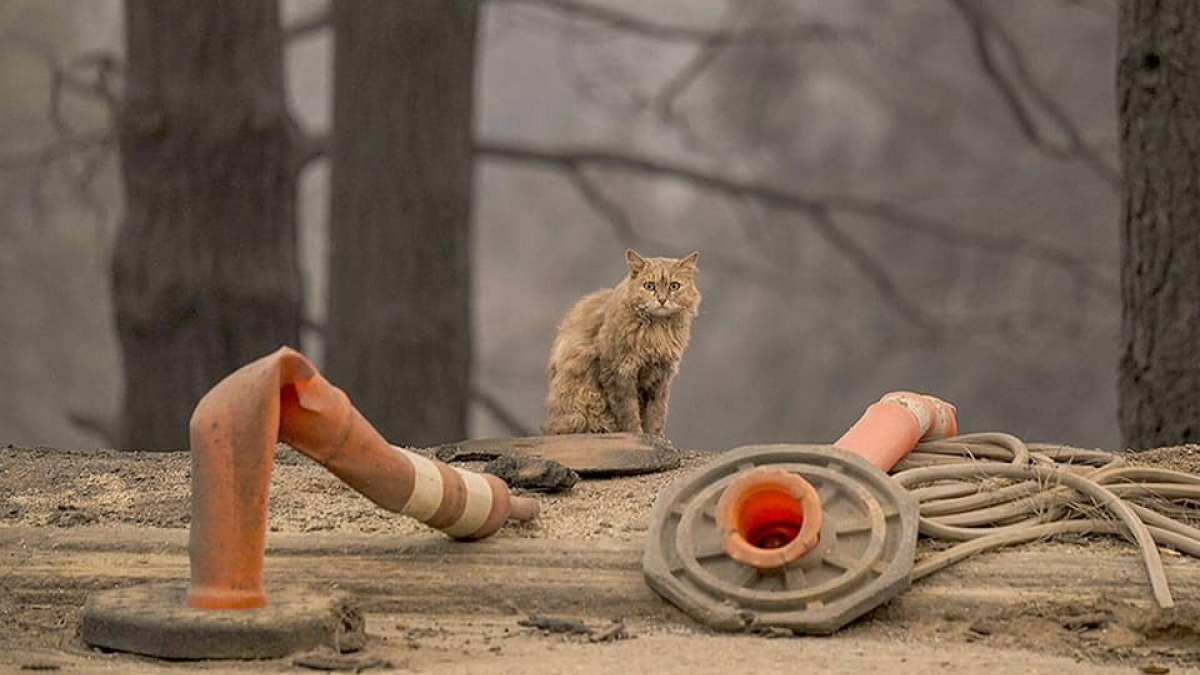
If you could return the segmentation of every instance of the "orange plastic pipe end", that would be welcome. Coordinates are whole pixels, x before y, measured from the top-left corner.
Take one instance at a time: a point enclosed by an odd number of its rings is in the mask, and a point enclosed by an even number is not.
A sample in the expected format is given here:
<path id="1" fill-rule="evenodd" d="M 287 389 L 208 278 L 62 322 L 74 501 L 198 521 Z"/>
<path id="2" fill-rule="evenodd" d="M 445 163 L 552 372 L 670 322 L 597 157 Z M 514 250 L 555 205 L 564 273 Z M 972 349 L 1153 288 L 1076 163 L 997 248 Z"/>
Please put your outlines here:
<path id="1" fill-rule="evenodd" d="M 261 577 L 265 550 L 266 502 L 279 424 L 279 391 L 284 381 L 308 378 L 317 371 L 293 350 L 284 349 L 241 368 L 211 389 L 196 406 L 190 422 L 192 500 L 189 539 L 189 552 L 192 580 L 187 599 L 188 606 L 206 609 L 248 609 L 266 606 L 267 600 Z"/>
<path id="2" fill-rule="evenodd" d="M 205 609 L 245 609 L 265 606 L 267 600 L 262 582 L 268 490 L 277 439 L 285 441 L 383 508 L 412 516 L 458 539 L 478 539 L 496 532 L 508 518 L 531 519 L 539 513 L 536 500 L 511 496 L 501 479 L 454 468 L 389 444 L 354 407 L 344 392 L 328 382 L 304 356 L 286 346 L 230 374 L 207 393 L 196 406 L 190 424 L 192 463 L 192 516 L 189 540 L 191 583 L 186 604 Z"/>
<path id="3" fill-rule="evenodd" d="M 880 401 L 868 407 L 864 415 L 833 445 L 858 454 L 880 470 L 887 472 L 901 459 L 913 450 L 920 440 L 948 437 L 957 433 L 956 410 L 954 406 L 935 397 L 911 392 L 892 392 L 882 397 Z"/>
<path id="4" fill-rule="evenodd" d="M 717 530 L 722 533 L 724 550 L 734 560 L 761 569 L 774 569 L 782 567 L 800 558 L 818 543 L 822 517 L 819 497 L 812 485 L 798 475 L 782 469 L 763 467 L 746 472 L 736 477 L 723 492 L 716 507 Z"/>

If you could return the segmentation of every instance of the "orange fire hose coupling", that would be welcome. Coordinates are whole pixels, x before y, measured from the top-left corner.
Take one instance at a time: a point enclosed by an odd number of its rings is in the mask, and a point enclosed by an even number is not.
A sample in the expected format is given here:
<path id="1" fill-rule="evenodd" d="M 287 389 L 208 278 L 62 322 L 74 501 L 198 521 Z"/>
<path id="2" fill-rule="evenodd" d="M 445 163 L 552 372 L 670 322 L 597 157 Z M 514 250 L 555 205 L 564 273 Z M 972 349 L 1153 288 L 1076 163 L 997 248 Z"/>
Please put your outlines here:
<path id="1" fill-rule="evenodd" d="M 497 531 L 507 519 L 528 520 L 536 517 L 540 508 L 535 500 L 511 496 L 505 483 L 495 476 L 462 470 L 389 444 L 352 404 L 344 392 L 324 379 L 307 357 L 286 346 L 241 368 L 213 387 L 197 405 L 190 422 L 192 465 L 192 514 L 189 544 L 191 583 L 186 602 L 191 607 L 206 609 L 247 609 L 267 605 L 262 581 L 268 489 L 276 441 L 284 441 L 315 461 L 382 508 L 415 518 L 457 539 L 480 539 Z"/>

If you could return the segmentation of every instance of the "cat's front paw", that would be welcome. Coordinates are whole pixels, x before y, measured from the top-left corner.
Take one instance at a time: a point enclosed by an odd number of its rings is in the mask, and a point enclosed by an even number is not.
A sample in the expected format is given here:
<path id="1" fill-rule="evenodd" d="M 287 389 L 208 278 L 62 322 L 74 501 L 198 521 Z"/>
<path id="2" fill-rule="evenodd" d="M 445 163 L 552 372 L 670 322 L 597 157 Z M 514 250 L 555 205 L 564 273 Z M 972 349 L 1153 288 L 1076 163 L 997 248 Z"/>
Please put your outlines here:
<path id="1" fill-rule="evenodd" d="M 643 440 L 651 446 L 671 450 L 675 450 L 675 446 L 669 437 L 668 437 L 661 431 L 657 432 L 648 432 L 643 435 Z"/>
<path id="2" fill-rule="evenodd" d="M 630 424 L 626 424 L 620 425 L 620 432 L 629 433 L 640 435 L 644 433 L 642 425 L 639 423 L 634 423 Z"/>

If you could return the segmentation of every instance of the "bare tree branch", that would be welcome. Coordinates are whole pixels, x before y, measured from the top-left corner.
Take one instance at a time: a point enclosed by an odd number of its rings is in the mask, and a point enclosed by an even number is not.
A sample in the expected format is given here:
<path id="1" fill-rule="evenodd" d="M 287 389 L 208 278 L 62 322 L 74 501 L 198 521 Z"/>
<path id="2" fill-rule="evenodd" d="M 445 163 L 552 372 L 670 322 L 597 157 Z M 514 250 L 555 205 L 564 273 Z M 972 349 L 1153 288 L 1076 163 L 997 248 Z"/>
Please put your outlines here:
<path id="1" fill-rule="evenodd" d="M 1071 7 L 1076 7 L 1085 9 L 1110 19 L 1116 18 L 1119 11 L 1119 0 L 1059 0 L 1060 3 Z"/>
<path id="2" fill-rule="evenodd" d="M 813 218 L 828 217 L 838 214 L 860 216 L 885 225 L 923 234 L 949 245 L 1012 254 L 1034 259 L 1066 270 L 1080 283 L 1108 296 L 1115 293 L 1116 283 L 1096 271 L 1090 264 L 1067 249 L 1016 235 L 985 233 L 965 230 L 958 226 L 905 210 L 892 204 L 865 198 L 841 196 L 814 197 L 791 192 L 771 185 L 724 176 L 695 168 L 611 150 L 578 148 L 545 148 L 492 141 L 478 141 L 477 151 L 481 157 L 505 161 L 549 165 L 568 170 L 581 166 L 622 170 L 640 174 L 681 180 L 701 189 L 738 198 L 747 198 L 789 210 L 802 212 Z"/>
<path id="3" fill-rule="evenodd" d="M 713 64 L 723 51 L 724 44 L 716 43 L 704 43 L 691 58 L 686 61 L 664 84 L 654 97 L 654 105 L 661 117 L 666 120 L 671 120 L 677 118 L 675 103 L 690 86 L 695 83 L 706 70 Z"/>
<path id="4" fill-rule="evenodd" d="M 292 148 L 292 158 L 293 170 L 297 175 L 312 162 L 327 156 L 329 149 L 329 137 L 324 134 L 316 134 L 306 131 L 300 123 L 293 116 L 289 115 L 287 121 L 290 140 Z"/>
<path id="5" fill-rule="evenodd" d="M 332 25 L 331 8 L 327 5 L 321 9 L 290 23 L 283 28 L 283 39 L 288 42 L 309 37 L 323 30 L 328 28 Z"/>
<path id="6" fill-rule="evenodd" d="M 879 295 L 891 303 L 902 315 L 924 331 L 930 338 L 937 338 L 940 332 L 938 322 L 917 302 L 908 297 L 886 267 L 879 263 L 870 253 L 851 237 L 840 229 L 830 217 L 828 210 L 819 208 L 806 211 L 813 226 L 827 242 L 842 254 L 867 280 Z"/>
<path id="7" fill-rule="evenodd" d="M 806 199 L 800 208 L 794 199 L 790 204 L 781 204 L 786 208 L 802 211 L 811 221 L 816 231 L 863 275 L 869 284 L 905 318 L 933 339 L 939 335 L 938 321 L 918 303 L 907 296 L 888 270 L 857 242 L 839 228 L 830 216 L 829 206 Z M 521 155 L 521 161 L 543 161 L 563 170 L 588 203 L 613 226 L 618 235 L 634 240 L 643 239 L 635 230 L 627 213 L 594 185 L 581 167 L 590 163 L 597 164 L 597 153 L 562 153 L 556 156 L 546 151 L 541 151 L 532 156 L 527 153 Z M 648 172 L 685 179 L 694 184 L 703 183 L 705 187 L 737 196 L 751 196 L 762 199 L 762 195 L 746 189 L 747 184 L 736 184 L 730 179 L 701 175 L 682 167 L 669 167 L 638 158 L 625 158 L 625 168 L 645 171 L 649 166 L 655 168 Z M 511 149 L 481 144 L 478 151 L 482 154 L 503 157 L 510 160 L 518 158 Z M 755 276 L 763 275 L 763 270 L 747 270 L 743 264 L 738 272 Z M 730 261 L 720 260 L 721 266 L 728 266 Z M 779 206 L 778 200 L 765 200 Z"/>
<path id="8" fill-rule="evenodd" d="M 471 400 L 482 407 L 513 436 L 532 436 L 536 433 L 528 426 L 521 421 L 520 417 L 510 410 L 497 398 L 478 385 L 472 385 L 470 389 Z M 311 333 L 315 338 L 323 343 L 326 338 L 325 325 L 307 316 L 301 316 L 301 328 Z M 75 421 L 78 415 L 73 415 L 71 420 Z"/>
<path id="9" fill-rule="evenodd" d="M 832 211 L 863 216 L 872 220 L 929 236 L 948 245 L 1026 257 L 1052 265 L 1065 271 L 1081 286 L 1093 288 L 1106 297 L 1116 297 L 1119 290 L 1117 281 L 1097 272 L 1094 266 L 1068 249 L 1019 235 L 965 230 L 961 227 L 905 210 L 890 203 L 857 197 L 833 196 L 824 198 Z"/>
<path id="10" fill-rule="evenodd" d="M 579 0 L 489 0 L 493 4 L 528 5 L 556 13 L 566 17 L 597 23 L 607 28 L 667 42 L 698 42 L 710 44 L 738 43 L 756 43 L 807 40 L 835 40 L 861 36 L 855 29 L 844 27 L 838 27 L 822 22 L 812 22 L 777 28 L 752 28 L 731 32 L 702 29 L 659 22 L 622 11 Z"/>
<path id="11" fill-rule="evenodd" d="M 1080 130 L 1067 113 L 1037 81 L 1016 41 L 999 20 L 989 14 L 983 6 L 973 0 L 948 0 L 962 14 L 970 30 L 976 56 L 985 75 L 997 90 L 1026 139 L 1046 155 L 1061 159 L 1079 159 L 1098 176 L 1117 190 L 1120 186 L 1120 170 L 1110 164 L 1086 143 Z M 1033 110 L 1025 101 L 1021 88 L 1053 123 L 1065 140 L 1065 145 L 1058 144 L 1041 132 Z M 997 63 L 997 55 L 993 50 L 994 39 L 1011 64 L 1014 79 L 1010 80 Z"/>
<path id="12" fill-rule="evenodd" d="M 676 102 L 712 65 L 724 51 L 728 43 L 705 41 L 699 45 L 695 53 L 677 69 L 675 73 L 665 81 L 653 97 L 653 105 L 662 120 L 679 124 L 690 135 L 690 127 L 677 113 Z M 740 16 L 734 12 L 735 7 L 741 9 L 740 5 L 729 7 L 721 21 L 724 30 L 733 30 Z"/>
<path id="13" fill-rule="evenodd" d="M 479 386 L 472 386 L 471 391 L 471 399 L 478 404 L 506 429 L 510 435 L 517 437 L 524 437 L 536 435 L 536 431 L 524 423 L 516 414 L 511 411 L 497 398 Z"/>
<path id="14" fill-rule="evenodd" d="M 54 80 L 52 87 L 56 89 L 62 89 L 99 100 L 105 104 L 110 114 L 114 114 L 121 97 L 116 80 L 124 75 L 124 64 L 114 53 L 106 51 L 94 51 L 78 56 L 59 68 L 54 69 Z M 91 80 L 81 79 L 80 72 L 91 70 Z"/>
<path id="15" fill-rule="evenodd" d="M 7 156 L 0 156 L 0 171 L 14 171 L 34 169 L 56 162 L 73 159 L 90 150 L 101 148 L 112 148 L 115 144 L 115 134 L 111 131 L 105 130 L 63 139 L 39 149 Z"/>
<path id="16" fill-rule="evenodd" d="M 636 230 L 629 215 L 621 206 L 611 199 L 598 187 L 578 164 L 566 165 L 567 177 L 580 194 L 591 207 L 610 223 L 619 239 L 631 245 L 643 241 L 643 237 Z"/>
<path id="17" fill-rule="evenodd" d="M 84 204 L 92 213 L 97 226 L 96 231 L 101 233 L 108 216 L 108 210 L 102 198 L 94 192 L 95 182 L 106 162 L 115 155 L 115 143 L 101 147 L 96 151 L 84 156 L 80 170 L 74 176 L 74 189 Z"/>
<path id="18" fill-rule="evenodd" d="M 39 38 L 7 30 L 2 35 L 5 44 L 19 49 L 41 61 L 49 73 L 50 80 L 46 114 L 57 139 L 41 148 L 0 158 L 0 172 L 30 170 L 36 176 L 29 184 L 31 207 L 39 220 L 45 211 L 43 195 L 43 171 L 52 164 L 80 159 L 80 168 L 70 176 L 73 187 L 80 198 L 95 216 L 97 222 L 102 224 L 107 216 L 102 200 L 94 194 L 92 187 L 106 161 L 114 154 L 115 134 L 111 127 L 120 96 L 118 80 L 122 71 L 122 64 L 115 54 L 105 51 L 87 52 L 64 64 L 53 47 Z M 86 132 L 79 131 L 67 118 L 65 102 L 67 95 L 80 96 L 103 103 L 110 119 L 102 128 Z"/>
<path id="19" fill-rule="evenodd" d="M 597 185 L 580 165 L 568 164 L 560 166 L 568 180 L 584 200 L 611 228 L 618 241 L 629 247 L 647 246 L 662 250 L 671 248 L 669 243 L 649 237 L 639 232 L 633 223 L 633 219 L 623 207 L 610 197 Z M 749 281 L 757 281 L 762 278 L 774 285 L 784 280 L 770 270 L 764 270 L 718 252 L 710 252 L 705 255 L 705 266 L 736 274 Z"/>
<path id="20" fill-rule="evenodd" d="M 679 101 L 688 89 L 698 82 L 701 78 L 726 51 L 728 45 L 706 43 L 701 45 L 693 56 L 687 61 L 670 77 L 663 84 L 651 98 L 651 104 L 659 120 L 669 129 L 678 135 L 680 141 L 684 147 L 706 156 L 718 156 L 722 153 L 713 141 L 697 131 L 691 119 L 680 111 Z"/>
<path id="21" fill-rule="evenodd" d="M 115 132 L 106 130 L 65 138 L 33 151 L 0 158 L 0 173 L 11 171 L 34 171 L 34 178 L 29 181 L 29 200 L 36 220 L 42 220 L 46 209 L 43 194 L 43 171 L 52 164 L 80 159 L 82 166 L 71 178 L 74 187 L 81 200 L 92 212 L 97 223 L 102 226 L 108 213 L 102 201 L 92 190 L 94 182 L 105 162 L 115 155 Z"/>
<path id="22" fill-rule="evenodd" d="M 51 83 L 48 101 L 47 116 L 60 135 L 69 136 L 75 133 L 63 115 L 63 94 L 71 93 L 97 99 L 105 103 L 110 113 L 114 113 L 118 100 L 118 95 L 114 88 L 114 78 L 120 74 L 122 67 L 121 61 L 112 52 L 100 51 L 85 53 L 63 64 L 53 46 L 37 38 L 19 32 L 5 31 L 0 36 L 3 43 L 20 49 L 42 61 L 50 75 Z M 81 78 L 81 71 L 92 70 L 92 79 Z"/>
<path id="23" fill-rule="evenodd" d="M 35 213 L 40 214 L 44 211 L 41 193 L 41 171 L 51 164 L 80 157 L 85 161 L 74 181 L 80 195 L 96 215 L 97 221 L 103 222 L 104 209 L 91 190 L 93 182 L 114 144 L 115 135 L 108 129 L 83 133 L 77 131 L 67 120 L 63 102 L 66 93 L 81 95 L 104 102 L 111 117 L 116 112 L 117 94 L 113 89 L 113 78 L 120 70 L 120 61 L 108 52 L 97 52 L 85 54 L 63 65 L 51 45 L 33 37 L 9 31 L 4 33 L 4 40 L 41 60 L 49 72 L 51 80 L 47 104 L 47 116 L 59 140 L 34 151 L 0 158 L 0 171 L 34 170 L 39 177 L 30 183 L 30 200 Z M 94 74 L 91 81 L 81 78 L 79 71 L 91 68 Z"/>
<path id="24" fill-rule="evenodd" d="M 329 148 L 329 140 L 327 136 L 323 135 L 306 135 L 297 140 L 296 155 L 296 161 L 299 169 L 302 169 L 312 162 L 323 158 L 327 156 Z"/>
<path id="25" fill-rule="evenodd" d="M 104 447 L 111 448 L 117 447 L 117 441 L 119 437 L 117 420 L 102 418 L 100 416 L 69 408 L 66 412 L 67 421 L 73 426 L 79 430 L 99 438 Z"/>

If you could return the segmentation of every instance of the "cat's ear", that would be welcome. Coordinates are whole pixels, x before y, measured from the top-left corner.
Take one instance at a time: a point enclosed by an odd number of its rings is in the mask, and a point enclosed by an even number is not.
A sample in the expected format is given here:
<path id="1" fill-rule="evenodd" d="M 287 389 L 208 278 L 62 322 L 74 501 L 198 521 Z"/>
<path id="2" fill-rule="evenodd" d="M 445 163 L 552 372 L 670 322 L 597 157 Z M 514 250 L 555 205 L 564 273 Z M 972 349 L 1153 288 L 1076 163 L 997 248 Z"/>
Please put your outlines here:
<path id="1" fill-rule="evenodd" d="M 645 258 L 644 258 L 632 249 L 627 249 L 625 254 L 631 276 L 635 276 L 645 269 L 647 262 Z"/>
<path id="2" fill-rule="evenodd" d="M 686 270 L 695 270 L 699 254 L 698 251 L 690 254 L 675 264 L 679 269 Z"/>

